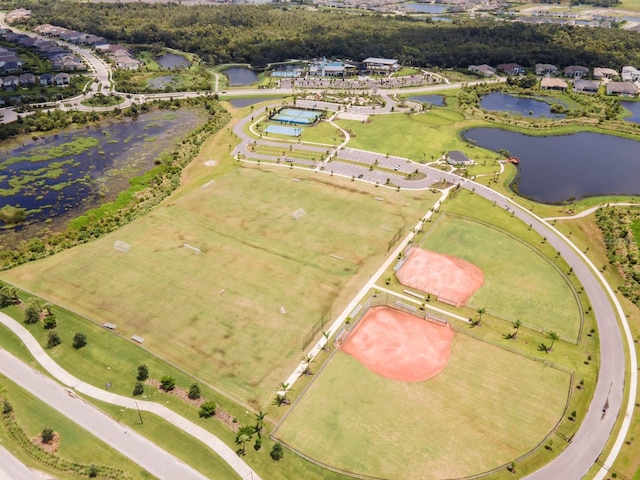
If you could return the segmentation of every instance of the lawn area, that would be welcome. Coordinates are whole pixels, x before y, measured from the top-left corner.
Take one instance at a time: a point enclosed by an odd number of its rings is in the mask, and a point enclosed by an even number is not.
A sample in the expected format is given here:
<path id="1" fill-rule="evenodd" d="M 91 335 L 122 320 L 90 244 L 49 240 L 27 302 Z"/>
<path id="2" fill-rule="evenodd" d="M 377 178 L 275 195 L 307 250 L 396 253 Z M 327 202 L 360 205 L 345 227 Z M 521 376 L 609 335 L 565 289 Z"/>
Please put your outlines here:
<path id="1" fill-rule="evenodd" d="M 52 428 L 60 437 L 59 448 L 56 455 L 67 461 L 88 465 L 111 467 L 124 471 L 128 479 L 134 480 L 156 478 L 145 470 L 49 406 L 44 401 L 33 396 L 5 377 L 0 374 L 0 396 L 5 396 L 11 404 L 18 424 L 29 438 L 34 438 L 45 428 Z M 5 425 L 0 423 L 0 443 L 22 462 L 39 470 L 49 473 L 62 480 L 67 480 L 79 478 L 78 476 L 49 467 L 44 463 L 30 456 L 7 432 Z"/>
<path id="2" fill-rule="evenodd" d="M 433 204 L 435 194 L 387 191 L 381 192 L 375 187 L 307 172 L 274 167 L 239 167 L 236 162 L 207 169 L 199 164 L 189 171 L 190 185 L 148 215 L 96 241 L 68 250 L 49 258 L 2 273 L 2 278 L 98 323 L 107 322 L 118 324 L 118 333 L 128 338 L 135 334 L 146 339 L 142 346 L 256 410 L 268 405 L 278 384 L 291 372 L 300 359 L 302 338 L 313 324 L 329 309 L 335 317 L 383 258 L 390 239 L 399 228 L 410 226 Z M 127 255 L 112 249 L 116 239 L 132 245 Z M 307 214 L 295 221 L 291 214 L 301 207 Z M 185 243 L 202 249 L 201 255 L 182 247 Z M 374 200 L 383 194 L 385 202 Z M 133 354 L 124 353 L 123 362 Z M 224 173 L 215 177 L 215 168 Z M 279 313 L 283 305 L 287 314 Z M 95 379 L 102 386 L 104 379 Z"/>
<path id="3" fill-rule="evenodd" d="M 386 379 L 371 372 L 350 356 L 338 351 L 275 433 L 279 438 L 315 459 L 346 470 L 384 478 L 423 479 L 428 471 L 430 478 L 458 478 L 489 470 L 514 460 L 536 446 L 552 429 L 562 414 L 570 383 L 570 375 L 458 333 L 454 340 L 451 360 L 441 375 L 425 382 L 407 383 Z"/>
<path id="4" fill-rule="evenodd" d="M 407 115 L 385 115 L 369 116 L 370 123 L 363 123 L 358 121 L 340 120 L 335 123 L 352 133 L 352 138 L 348 145 L 350 147 L 405 157 L 415 161 L 425 160 L 432 161 L 438 158 L 445 152 L 449 150 L 462 150 L 466 149 L 466 144 L 456 133 L 464 120 L 461 114 L 453 111 L 442 109 L 433 109 L 423 114 Z"/>
<path id="5" fill-rule="evenodd" d="M 496 228 L 464 218 L 443 214 L 426 234 L 419 246 L 427 249 L 462 258 L 479 267 L 485 275 L 485 283 L 471 298 L 469 305 L 474 308 L 485 308 L 492 314 L 510 321 L 519 319 L 526 325 L 534 328 L 555 331 L 564 338 L 576 341 L 580 327 L 580 312 L 572 290 L 556 267 L 531 247 Z"/>

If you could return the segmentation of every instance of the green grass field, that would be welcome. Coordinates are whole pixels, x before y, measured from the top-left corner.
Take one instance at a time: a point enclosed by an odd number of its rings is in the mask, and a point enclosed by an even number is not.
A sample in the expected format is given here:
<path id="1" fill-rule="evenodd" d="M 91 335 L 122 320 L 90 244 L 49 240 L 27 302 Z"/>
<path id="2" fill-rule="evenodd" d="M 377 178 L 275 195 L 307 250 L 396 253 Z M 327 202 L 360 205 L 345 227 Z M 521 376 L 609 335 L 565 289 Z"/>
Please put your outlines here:
<path id="1" fill-rule="evenodd" d="M 448 367 L 438 376 L 426 382 L 408 383 L 386 379 L 371 372 L 350 356 L 338 352 L 287 417 L 275 435 L 315 459 L 346 470 L 384 478 L 423 479 L 428 471 L 428 478 L 457 478 L 486 471 L 512 461 L 535 447 L 552 429 L 562 414 L 569 387 L 570 375 L 457 333 Z"/>
<path id="2" fill-rule="evenodd" d="M 144 469 L 128 459 L 70 420 L 47 405 L 45 399 L 38 399 L 22 389 L 5 377 L 0 375 L 0 393 L 8 399 L 12 405 L 17 422 L 29 438 L 34 438 L 45 428 L 52 428 L 60 437 L 59 449 L 56 455 L 62 459 L 86 465 L 106 466 L 121 469 L 127 474 L 127 478 L 134 480 L 155 478 Z M 80 477 L 51 468 L 42 462 L 32 457 L 11 438 L 3 423 L 0 427 L 0 443 L 22 462 L 38 470 L 49 473 L 62 480 L 76 479 Z"/>
<path id="3" fill-rule="evenodd" d="M 492 314 L 510 321 L 520 319 L 525 325 L 540 329 L 556 331 L 561 337 L 576 340 L 580 326 L 580 313 L 573 292 L 559 271 L 541 255 L 525 244 L 495 228 L 462 218 L 443 215 L 426 234 L 420 246 L 427 249 L 463 258 L 481 268 L 485 276 L 485 283 L 471 298 L 469 305 L 474 308 L 485 308 Z"/>
<path id="4" fill-rule="evenodd" d="M 194 185 L 141 219 L 97 241 L 64 252 L 56 256 L 2 273 L 5 279 L 95 321 L 116 323 L 122 336 L 140 335 L 145 338 L 144 347 L 256 409 L 267 406 L 277 387 L 300 360 L 303 334 L 330 308 L 335 317 L 381 261 L 395 230 L 411 225 L 433 204 L 434 194 L 396 192 L 311 173 L 279 168 L 232 168 L 205 189 Z M 112 249 L 116 238 L 132 245 L 127 255 Z M 291 214 L 301 207 L 307 212 L 300 220 L 293 220 Z M 186 243 L 202 249 L 200 256 L 182 246 Z M 384 196 L 385 202 L 375 201 L 374 196 Z M 279 313 L 282 305 L 287 313 Z"/>

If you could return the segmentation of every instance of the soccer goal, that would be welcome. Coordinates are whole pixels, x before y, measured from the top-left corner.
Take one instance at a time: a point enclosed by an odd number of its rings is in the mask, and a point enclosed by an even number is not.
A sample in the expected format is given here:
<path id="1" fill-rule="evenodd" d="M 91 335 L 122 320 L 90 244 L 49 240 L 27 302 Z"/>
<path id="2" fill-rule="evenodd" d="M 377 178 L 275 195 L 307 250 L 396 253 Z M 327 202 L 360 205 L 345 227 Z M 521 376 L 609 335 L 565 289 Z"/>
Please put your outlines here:
<path id="1" fill-rule="evenodd" d="M 183 247 L 192 251 L 196 253 L 196 254 L 200 254 L 202 250 L 197 247 L 192 246 L 186 243 L 184 243 Z"/>
<path id="2" fill-rule="evenodd" d="M 129 244 L 119 240 L 116 240 L 114 244 L 114 249 L 121 252 L 126 253 L 130 252 L 130 248 L 131 248 Z"/>

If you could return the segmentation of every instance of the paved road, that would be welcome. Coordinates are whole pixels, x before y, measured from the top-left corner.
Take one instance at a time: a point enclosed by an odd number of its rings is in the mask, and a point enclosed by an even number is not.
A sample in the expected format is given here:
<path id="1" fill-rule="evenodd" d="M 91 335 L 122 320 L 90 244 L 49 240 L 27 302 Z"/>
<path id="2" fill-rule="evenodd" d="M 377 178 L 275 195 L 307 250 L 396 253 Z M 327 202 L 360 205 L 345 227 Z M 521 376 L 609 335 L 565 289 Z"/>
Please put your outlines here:
<path id="1" fill-rule="evenodd" d="M 43 477 L 32 471 L 28 468 L 4 448 L 0 445 L 0 478 L 4 480 L 42 480 Z"/>
<path id="2" fill-rule="evenodd" d="M 206 477 L 137 433 L 129 429 L 78 397 L 68 389 L 61 386 L 49 378 L 42 375 L 29 367 L 3 349 L 0 349 L 0 372 L 29 392 L 40 399 L 45 399 L 49 405 L 136 463 L 155 476 L 161 479 L 183 479 L 206 480 Z"/>
<path id="3" fill-rule="evenodd" d="M 21 324 L 0 311 L 0 322 L 6 326 L 19 337 L 36 361 L 44 367 L 46 371 L 63 384 L 89 397 L 126 408 L 132 405 L 134 399 L 111 393 L 83 382 L 69 373 L 52 360 L 35 339 Z M 154 402 L 137 400 L 136 404 L 139 409 L 155 414 L 202 442 L 218 455 L 243 479 L 260 480 L 260 476 L 254 471 L 227 445 L 208 431 L 164 406 Z M 180 476 L 171 476 L 167 475 L 158 477 L 167 479 L 184 478 Z M 4 373 L 2 356 L 0 358 L 0 372 Z M 115 448 L 116 446 L 101 435 L 97 435 Z"/>

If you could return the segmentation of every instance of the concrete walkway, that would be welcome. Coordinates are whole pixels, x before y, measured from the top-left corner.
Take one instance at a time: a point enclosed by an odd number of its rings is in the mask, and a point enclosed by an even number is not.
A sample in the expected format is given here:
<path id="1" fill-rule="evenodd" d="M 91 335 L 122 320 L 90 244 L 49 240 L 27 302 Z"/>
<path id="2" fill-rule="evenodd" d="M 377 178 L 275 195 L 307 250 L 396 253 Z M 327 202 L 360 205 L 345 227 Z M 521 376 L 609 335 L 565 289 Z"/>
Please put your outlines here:
<path id="1" fill-rule="evenodd" d="M 16 334 L 39 364 L 50 374 L 61 383 L 89 397 L 108 403 L 126 408 L 132 404 L 135 399 L 111 393 L 83 382 L 69 373 L 52 360 L 28 330 L 19 323 L 0 311 L 0 322 Z M 157 415 L 202 442 L 222 458 L 243 479 L 260 480 L 259 476 L 228 446 L 215 436 L 203 428 L 190 421 L 164 406 L 154 402 L 135 400 L 140 410 L 146 411 Z"/>
<path id="2" fill-rule="evenodd" d="M 580 218 L 587 216 L 596 211 L 600 208 L 604 206 L 631 206 L 640 207 L 640 204 L 636 203 L 629 203 L 624 202 L 620 203 L 604 203 L 600 205 L 595 206 L 585 210 L 577 214 L 568 216 L 550 217 L 544 219 L 545 221 L 564 220 L 568 220 Z"/>

